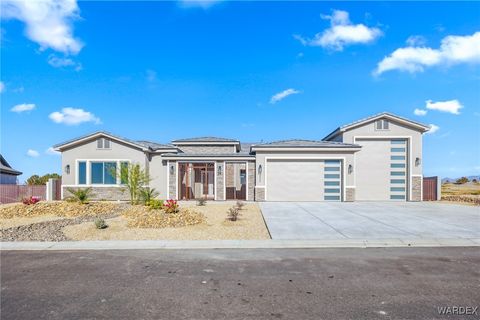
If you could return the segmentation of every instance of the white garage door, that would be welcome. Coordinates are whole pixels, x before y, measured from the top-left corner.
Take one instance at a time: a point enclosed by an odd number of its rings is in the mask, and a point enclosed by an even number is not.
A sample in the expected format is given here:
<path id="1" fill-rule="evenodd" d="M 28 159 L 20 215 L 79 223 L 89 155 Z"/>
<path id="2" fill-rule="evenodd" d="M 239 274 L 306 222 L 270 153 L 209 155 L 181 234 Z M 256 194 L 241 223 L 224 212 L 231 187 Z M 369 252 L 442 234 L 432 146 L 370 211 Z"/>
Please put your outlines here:
<path id="1" fill-rule="evenodd" d="M 286 159 L 276 160 L 272 159 L 267 161 L 267 188 L 266 192 L 268 201 L 341 201 L 341 160 L 306 160 Z"/>
<path id="2" fill-rule="evenodd" d="M 359 139 L 355 142 L 363 147 L 355 156 L 356 172 L 355 176 L 356 192 L 356 200 L 378 201 L 391 200 L 406 200 L 407 188 L 408 182 L 407 175 L 407 143 L 405 139 Z"/>

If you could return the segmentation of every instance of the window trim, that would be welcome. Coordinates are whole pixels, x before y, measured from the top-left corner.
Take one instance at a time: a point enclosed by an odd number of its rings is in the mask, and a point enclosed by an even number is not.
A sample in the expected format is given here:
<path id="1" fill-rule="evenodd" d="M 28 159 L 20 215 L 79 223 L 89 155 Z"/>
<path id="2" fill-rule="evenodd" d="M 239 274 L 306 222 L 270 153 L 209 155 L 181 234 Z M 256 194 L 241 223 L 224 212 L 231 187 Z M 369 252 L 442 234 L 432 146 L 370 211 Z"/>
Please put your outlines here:
<path id="1" fill-rule="evenodd" d="M 78 186 L 79 187 L 124 187 L 126 184 L 121 184 L 120 177 L 117 173 L 116 184 L 100 184 L 91 182 L 91 162 L 116 162 L 116 168 L 118 174 L 119 172 L 120 164 L 125 162 L 129 164 L 133 162 L 131 159 L 75 159 L 75 184 L 68 186 L 74 187 Z M 79 162 L 86 162 L 86 184 L 79 184 Z M 103 175 L 103 170 L 102 173 Z"/>

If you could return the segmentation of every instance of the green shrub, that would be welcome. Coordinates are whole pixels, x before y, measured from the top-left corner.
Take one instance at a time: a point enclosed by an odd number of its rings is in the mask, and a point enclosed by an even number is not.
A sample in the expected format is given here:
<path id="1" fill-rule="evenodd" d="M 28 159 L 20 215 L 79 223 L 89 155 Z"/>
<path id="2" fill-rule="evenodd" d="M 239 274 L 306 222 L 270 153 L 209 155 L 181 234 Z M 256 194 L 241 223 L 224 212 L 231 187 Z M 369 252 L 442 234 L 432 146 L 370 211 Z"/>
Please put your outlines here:
<path id="1" fill-rule="evenodd" d="M 197 206 L 205 206 L 206 204 L 206 199 L 204 198 L 198 198 L 197 201 Z"/>
<path id="2" fill-rule="evenodd" d="M 148 202 L 148 206 L 152 209 L 157 209 L 155 210 L 162 209 L 163 209 L 164 204 L 164 200 L 152 199 Z"/>
<path id="3" fill-rule="evenodd" d="M 139 195 L 141 200 L 145 205 L 149 205 L 150 201 L 155 199 L 159 194 L 154 188 L 144 187 L 146 188 L 141 188 L 139 191 Z"/>
<path id="4" fill-rule="evenodd" d="M 105 221 L 104 219 L 97 217 L 94 221 L 95 227 L 98 229 L 104 229 L 108 227 L 108 226 Z"/>
<path id="5" fill-rule="evenodd" d="M 234 207 L 229 208 L 228 212 L 227 219 L 231 221 L 237 221 L 240 213 L 240 209 L 239 208 L 234 206 Z"/>
<path id="6" fill-rule="evenodd" d="M 77 189 L 70 188 L 66 189 L 71 193 L 70 201 L 78 202 L 82 204 L 86 204 L 90 200 L 91 192 L 91 188 Z"/>
<path id="7" fill-rule="evenodd" d="M 236 207 L 240 210 L 242 210 L 245 205 L 245 203 L 241 201 L 237 201 L 236 203 Z"/>
<path id="8" fill-rule="evenodd" d="M 457 179 L 455 183 L 458 184 L 464 184 L 470 181 L 469 180 L 467 177 L 462 177 L 458 179 Z"/>

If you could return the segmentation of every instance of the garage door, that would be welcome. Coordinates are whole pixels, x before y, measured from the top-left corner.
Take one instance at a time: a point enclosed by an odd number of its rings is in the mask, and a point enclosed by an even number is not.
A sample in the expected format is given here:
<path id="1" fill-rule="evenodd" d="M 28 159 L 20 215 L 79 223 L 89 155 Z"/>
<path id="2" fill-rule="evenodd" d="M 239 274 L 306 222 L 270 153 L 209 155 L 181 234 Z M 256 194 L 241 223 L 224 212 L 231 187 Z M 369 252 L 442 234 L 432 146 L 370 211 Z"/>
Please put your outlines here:
<path id="1" fill-rule="evenodd" d="M 355 155 L 356 172 L 355 176 L 356 192 L 356 200 L 378 201 L 397 200 L 404 201 L 407 197 L 408 174 L 407 157 L 408 148 L 406 139 L 357 139 L 356 143 L 362 146 L 362 150 Z"/>
<path id="2" fill-rule="evenodd" d="M 285 159 L 277 160 L 272 159 L 267 161 L 267 179 L 266 183 L 267 187 L 266 192 L 268 201 L 341 201 L 341 160 L 307 160 Z"/>

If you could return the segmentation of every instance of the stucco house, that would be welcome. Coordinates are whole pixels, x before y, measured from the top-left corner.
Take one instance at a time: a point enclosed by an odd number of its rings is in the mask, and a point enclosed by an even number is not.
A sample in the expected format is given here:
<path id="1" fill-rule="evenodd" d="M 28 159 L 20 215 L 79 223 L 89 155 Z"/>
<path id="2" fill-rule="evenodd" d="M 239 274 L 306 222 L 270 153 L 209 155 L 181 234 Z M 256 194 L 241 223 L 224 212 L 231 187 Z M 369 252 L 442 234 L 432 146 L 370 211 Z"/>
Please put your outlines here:
<path id="1" fill-rule="evenodd" d="M 16 170 L 11 167 L 11 166 L 5 159 L 1 154 L 0 156 L 0 184 L 17 184 L 18 182 L 18 176 L 22 174 L 22 172 Z"/>
<path id="2" fill-rule="evenodd" d="M 138 163 L 147 170 L 152 179 L 150 186 L 160 193 L 160 198 L 186 200 L 205 198 L 212 200 L 285 201 L 422 201 L 422 134 L 429 130 L 429 126 L 385 112 L 337 128 L 322 140 L 288 140 L 263 143 L 243 143 L 234 139 L 207 137 L 174 140 L 169 145 L 146 141 L 135 141 L 104 132 L 97 132 L 56 145 L 55 149 L 61 152 L 63 169 L 62 186 L 63 195 L 67 195 L 66 188 L 92 187 L 97 199 L 128 200 L 128 195 L 120 178 L 110 173 L 130 163 Z"/>

